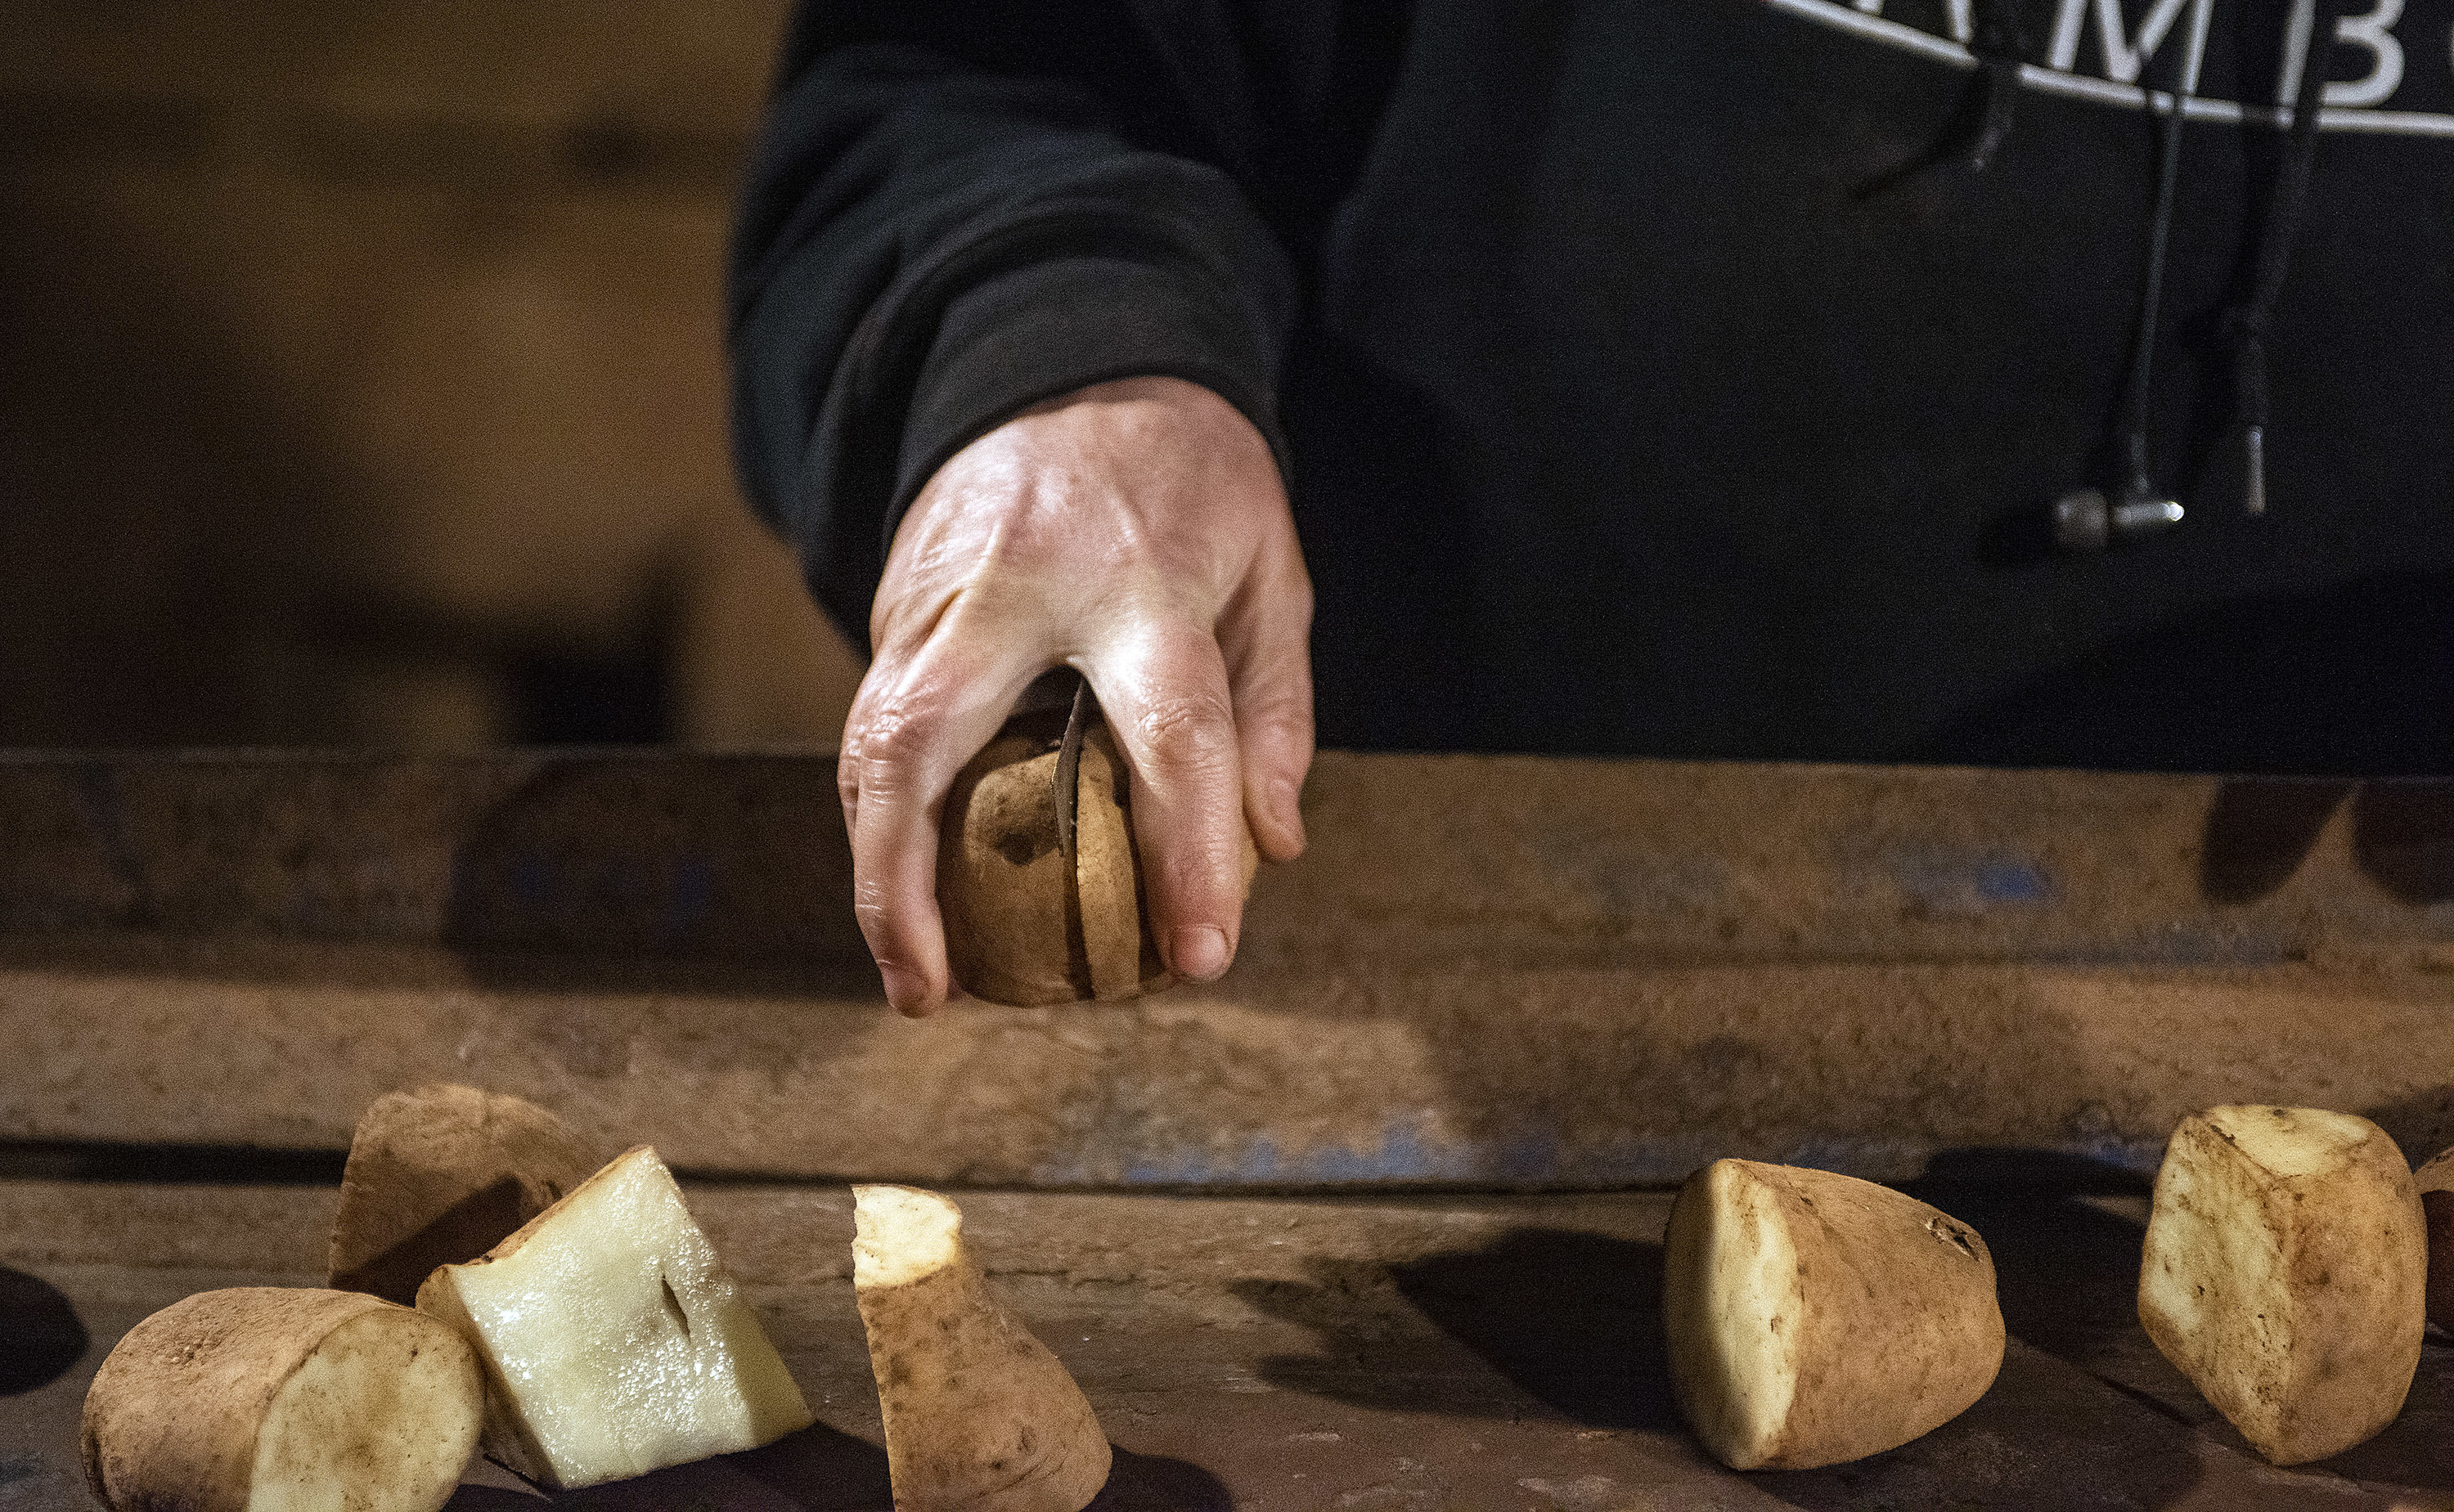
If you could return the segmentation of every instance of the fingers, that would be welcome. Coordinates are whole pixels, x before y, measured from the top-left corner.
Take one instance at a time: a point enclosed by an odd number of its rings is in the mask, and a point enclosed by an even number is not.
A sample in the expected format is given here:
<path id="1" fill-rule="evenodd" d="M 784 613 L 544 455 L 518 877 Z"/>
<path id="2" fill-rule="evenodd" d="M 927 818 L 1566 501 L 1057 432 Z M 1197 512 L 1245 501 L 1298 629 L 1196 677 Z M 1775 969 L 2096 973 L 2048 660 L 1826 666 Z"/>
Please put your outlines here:
<path id="1" fill-rule="evenodd" d="M 1090 658 L 1085 668 L 1132 771 L 1132 812 L 1155 937 L 1169 969 L 1191 981 L 1212 981 L 1228 969 L 1239 932 L 1243 884 L 1241 862 L 1242 755 L 1224 662 L 1217 641 L 1204 628 L 1145 622 L 1136 627 L 1127 642 Z"/>
<path id="2" fill-rule="evenodd" d="M 1002 649 L 1015 638 L 948 634 L 920 647 L 908 658 L 879 659 L 855 700 L 838 763 L 838 785 L 852 838 L 855 911 L 893 1007 L 908 1016 L 922 1017 L 943 1004 L 951 986 L 942 922 L 935 896 L 940 810 L 959 770 L 992 737 L 1036 666 Z"/>
<path id="3" fill-rule="evenodd" d="M 1033 409 L 979 438 L 941 468 L 899 527 L 871 616 L 875 661 L 848 723 L 838 787 L 853 843 L 856 914 L 895 1007 L 918 1015 L 942 1003 L 949 985 L 944 926 L 935 900 L 940 810 L 959 769 L 992 736 L 1032 675 L 1060 661 L 1089 675 L 1132 773 L 1134 823 L 1153 931 L 1168 967 L 1179 977 L 1211 981 L 1228 968 L 1239 935 L 1248 825 L 1263 854 L 1288 860 L 1305 844 L 1297 799 L 1314 749 L 1307 641 L 1312 599 L 1275 463 L 1258 432 L 1221 399 L 1175 379 L 1080 391 L 1087 402 Z"/>
<path id="4" fill-rule="evenodd" d="M 1261 855 L 1272 862 L 1293 861 L 1306 846 L 1298 798 L 1315 751 L 1313 687 L 1308 652 L 1313 595 L 1300 563 L 1291 555 L 1291 580 L 1265 584 L 1259 591 L 1241 596 L 1222 619 L 1220 639 L 1229 670 L 1242 763 L 1244 812 Z"/>

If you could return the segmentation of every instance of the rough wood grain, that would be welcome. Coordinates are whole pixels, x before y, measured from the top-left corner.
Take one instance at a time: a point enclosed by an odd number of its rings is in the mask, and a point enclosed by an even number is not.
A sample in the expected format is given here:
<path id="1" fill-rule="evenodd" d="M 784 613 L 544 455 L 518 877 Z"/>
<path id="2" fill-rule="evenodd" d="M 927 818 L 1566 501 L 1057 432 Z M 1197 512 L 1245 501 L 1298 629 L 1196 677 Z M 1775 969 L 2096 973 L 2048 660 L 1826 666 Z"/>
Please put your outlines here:
<path id="1" fill-rule="evenodd" d="M 1257 880 L 1239 965 L 1223 983 L 1131 1003 L 1016 1010 L 969 1004 L 916 1025 L 884 1013 L 850 916 L 849 865 L 825 758 L 526 755 L 424 763 L 296 758 L 0 760 L 0 1034 L 21 1049 L 0 1071 L 0 1138 L 338 1146 L 374 1096 L 427 1080 L 456 1080 L 531 1098 L 587 1127 L 654 1141 L 684 1170 L 1057 1185 L 1565 1184 L 1671 1183 L 1722 1154 L 1902 1177 L 1943 1149 L 2011 1144 L 2149 1167 L 2180 1115 L 2219 1102 L 2272 1102 L 2364 1113 L 2415 1151 L 2454 1144 L 2454 806 L 2442 785 L 2336 786 L 2041 773 L 1326 755 L 1308 793 L 1311 853 Z"/>

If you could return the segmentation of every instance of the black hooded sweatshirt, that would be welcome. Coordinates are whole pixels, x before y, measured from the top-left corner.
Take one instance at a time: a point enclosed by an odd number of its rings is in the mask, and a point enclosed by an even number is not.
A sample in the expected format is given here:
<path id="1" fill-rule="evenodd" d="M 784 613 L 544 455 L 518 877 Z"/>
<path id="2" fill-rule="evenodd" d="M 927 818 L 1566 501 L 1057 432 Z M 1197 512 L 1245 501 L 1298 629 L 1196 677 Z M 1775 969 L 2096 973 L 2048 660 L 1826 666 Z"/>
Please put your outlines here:
<path id="1" fill-rule="evenodd" d="M 833 0 L 797 17 L 738 225 L 730 298 L 739 460 L 754 499 L 799 547 L 819 601 L 858 638 L 895 522 L 939 462 L 1038 399 L 1117 375 L 1172 373 L 1211 387 L 1255 420 L 1280 454 L 1319 599 L 1314 651 L 1323 743 L 1349 746 L 2368 772 L 2454 769 L 2454 0 L 2319 0 L 2341 19 L 2314 54 L 2326 91 L 2303 212 L 2278 209 L 2308 10 L 2281 0 Z M 2136 352 L 2168 92 L 2188 88 L 2143 432 L 2159 488 L 2188 506 L 2180 526 L 2095 554 L 2053 550 L 2044 522 L 2065 490 L 2120 484 L 2124 376 Z M 2277 219 L 2291 257 L 2266 341 L 2265 515 L 2245 514 L 2237 318 Z"/>

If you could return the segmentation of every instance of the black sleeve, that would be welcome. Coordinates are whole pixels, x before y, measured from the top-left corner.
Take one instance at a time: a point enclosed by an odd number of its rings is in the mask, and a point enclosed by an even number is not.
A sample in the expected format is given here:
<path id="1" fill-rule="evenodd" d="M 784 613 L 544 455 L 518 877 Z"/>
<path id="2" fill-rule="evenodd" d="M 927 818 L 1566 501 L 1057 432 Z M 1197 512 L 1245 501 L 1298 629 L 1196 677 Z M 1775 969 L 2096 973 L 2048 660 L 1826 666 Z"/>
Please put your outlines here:
<path id="1" fill-rule="evenodd" d="M 1081 13 L 1045 0 L 949 7 L 941 21 L 879 21 L 842 2 L 806 8 L 788 42 L 782 77 L 750 174 L 731 258 L 728 312 L 736 458 L 754 504 L 796 544 L 818 600 L 862 646 L 869 605 L 895 526 L 915 493 L 950 454 L 1018 409 L 1087 384 L 1129 375 L 1175 375 L 1211 388 L 1253 420 L 1284 460 L 1272 391 L 1295 296 L 1284 252 L 1226 170 L 1150 143 L 1168 124 L 1118 126 L 1117 94 L 1134 109 L 1151 80 L 1099 76 L 1135 68 L 1131 40 L 1107 33 L 1086 46 Z"/>

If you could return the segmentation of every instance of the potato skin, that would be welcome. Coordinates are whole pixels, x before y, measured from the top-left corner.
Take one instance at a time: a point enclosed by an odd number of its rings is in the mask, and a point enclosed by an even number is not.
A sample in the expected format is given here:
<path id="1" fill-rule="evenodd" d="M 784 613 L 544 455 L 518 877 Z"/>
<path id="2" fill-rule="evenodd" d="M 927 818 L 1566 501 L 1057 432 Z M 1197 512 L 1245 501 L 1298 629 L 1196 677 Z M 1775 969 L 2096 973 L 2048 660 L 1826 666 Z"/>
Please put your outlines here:
<path id="1" fill-rule="evenodd" d="M 967 991 L 989 1002 L 1037 1006 L 1090 998 L 1087 962 L 1077 962 L 1072 947 L 1077 931 L 1071 883 L 1058 844 L 1054 782 L 1058 754 L 1045 734 L 1022 728 L 999 735 L 955 778 L 941 826 L 936 886 L 954 977 Z"/>
<path id="2" fill-rule="evenodd" d="M 1665 1241 L 1664 1296 L 1674 1386 L 1683 1416 L 1715 1456 L 1735 1469 L 1801 1469 L 1860 1459 L 1907 1442 L 1959 1415 L 1984 1394 L 1999 1372 L 2006 1342 L 1990 1252 L 1975 1230 L 1921 1202 L 1877 1184 L 1829 1172 L 1727 1159 L 1696 1173 L 1680 1189 Z M 1785 1415 L 1768 1442 L 1747 1445 L 1721 1441 L 1718 1413 L 1701 1397 L 1713 1373 L 1703 1367 L 1711 1322 L 1697 1305 L 1709 1279 L 1699 1270 L 1718 1185 L 1726 1194 L 1742 1184 L 1780 1226 L 1796 1255 L 1795 1383 Z"/>
<path id="3" fill-rule="evenodd" d="M 457 1084 L 432 1084 L 378 1097 L 360 1118 L 353 1135 L 329 1249 L 328 1285 L 367 1293 L 412 1306 L 420 1284 L 436 1266 L 473 1260 L 575 1188 L 603 1164 L 597 1152 L 552 1112 L 521 1099 Z"/>
<path id="4" fill-rule="evenodd" d="M 1131 826 L 1129 771 L 1104 724 L 1094 724 L 1085 735 L 1078 769 L 1075 909 L 1082 943 L 1082 961 L 1094 1000 L 1117 1001 L 1164 990 L 1176 981 L 1166 970 L 1148 922 L 1139 860 Z"/>
<path id="5" fill-rule="evenodd" d="M 855 1287 L 880 1399 L 896 1512 L 1078 1512 L 1098 1495 L 1110 1472 L 1113 1452 L 1096 1414 L 1060 1361 L 996 1303 L 956 1234 L 951 1262 L 909 1282 Z"/>
<path id="6" fill-rule="evenodd" d="M 81 1425 L 81 1457 L 89 1484 L 98 1501 L 119 1512 L 241 1512 L 249 1503 L 259 1432 L 280 1390 L 325 1338 L 369 1311 L 405 1312 L 412 1327 L 432 1331 L 435 1346 L 465 1354 L 473 1418 L 481 1393 L 476 1357 L 459 1338 L 431 1319 L 360 1292 L 251 1286 L 200 1293 L 151 1315 L 127 1333 L 102 1365 L 86 1398 Z"/>
<path id="7" fill-rule="evenodd" d="M 1058 845 L 1055 779 L 1064 718 L 1043 712 L 1017 718 L 967 765 L 952 787 L 940 826 L 936 887 L 954 978 L 965 990 L 986 1001 L 1018 1006 L 1124 1000 L 1163 990 L 1173 984 L 1150 929 L 1142 868 L 1133 838 L 1129 769 L 1105 724 L 1095 720 L 1085 732 L 1076 787 L 1076 867 L 1069 869 Z M 1258 862 L 1248 829 L 1243 838 L 1243 872 L 1247 888 Z"/>
<path id="8" fill-rule="evenodd" d="M 2454 1329 L 2454 1148 L 2446 1149 L 2429 1160 L 2413 1174 L 2423 1205 L 2427 1249 L 2426 1318 L 2442 1328 Z"/>
<path id="9" fill-rule="evenodd" d="M 2158 1175 L 2142 1263 L 2138 1313 L 2152 1342 L 2270 1462 L 2284 1466 L 2330 1457 L 2375 1435 L 2398 1416 L 2417 1367 L 2425 1323 L 2427 1259 L 2425 1221 L 2414 1179 L 2390 1137 L 2364 1119 L 2323 1110 L 2243 1105 L 2212 1108 L 2182 1120 Z M 2250 1121 L 2319 1121 L 2356 1135 L 2306 1168 L 2273 1170 L 2250 1152 Z"/>

